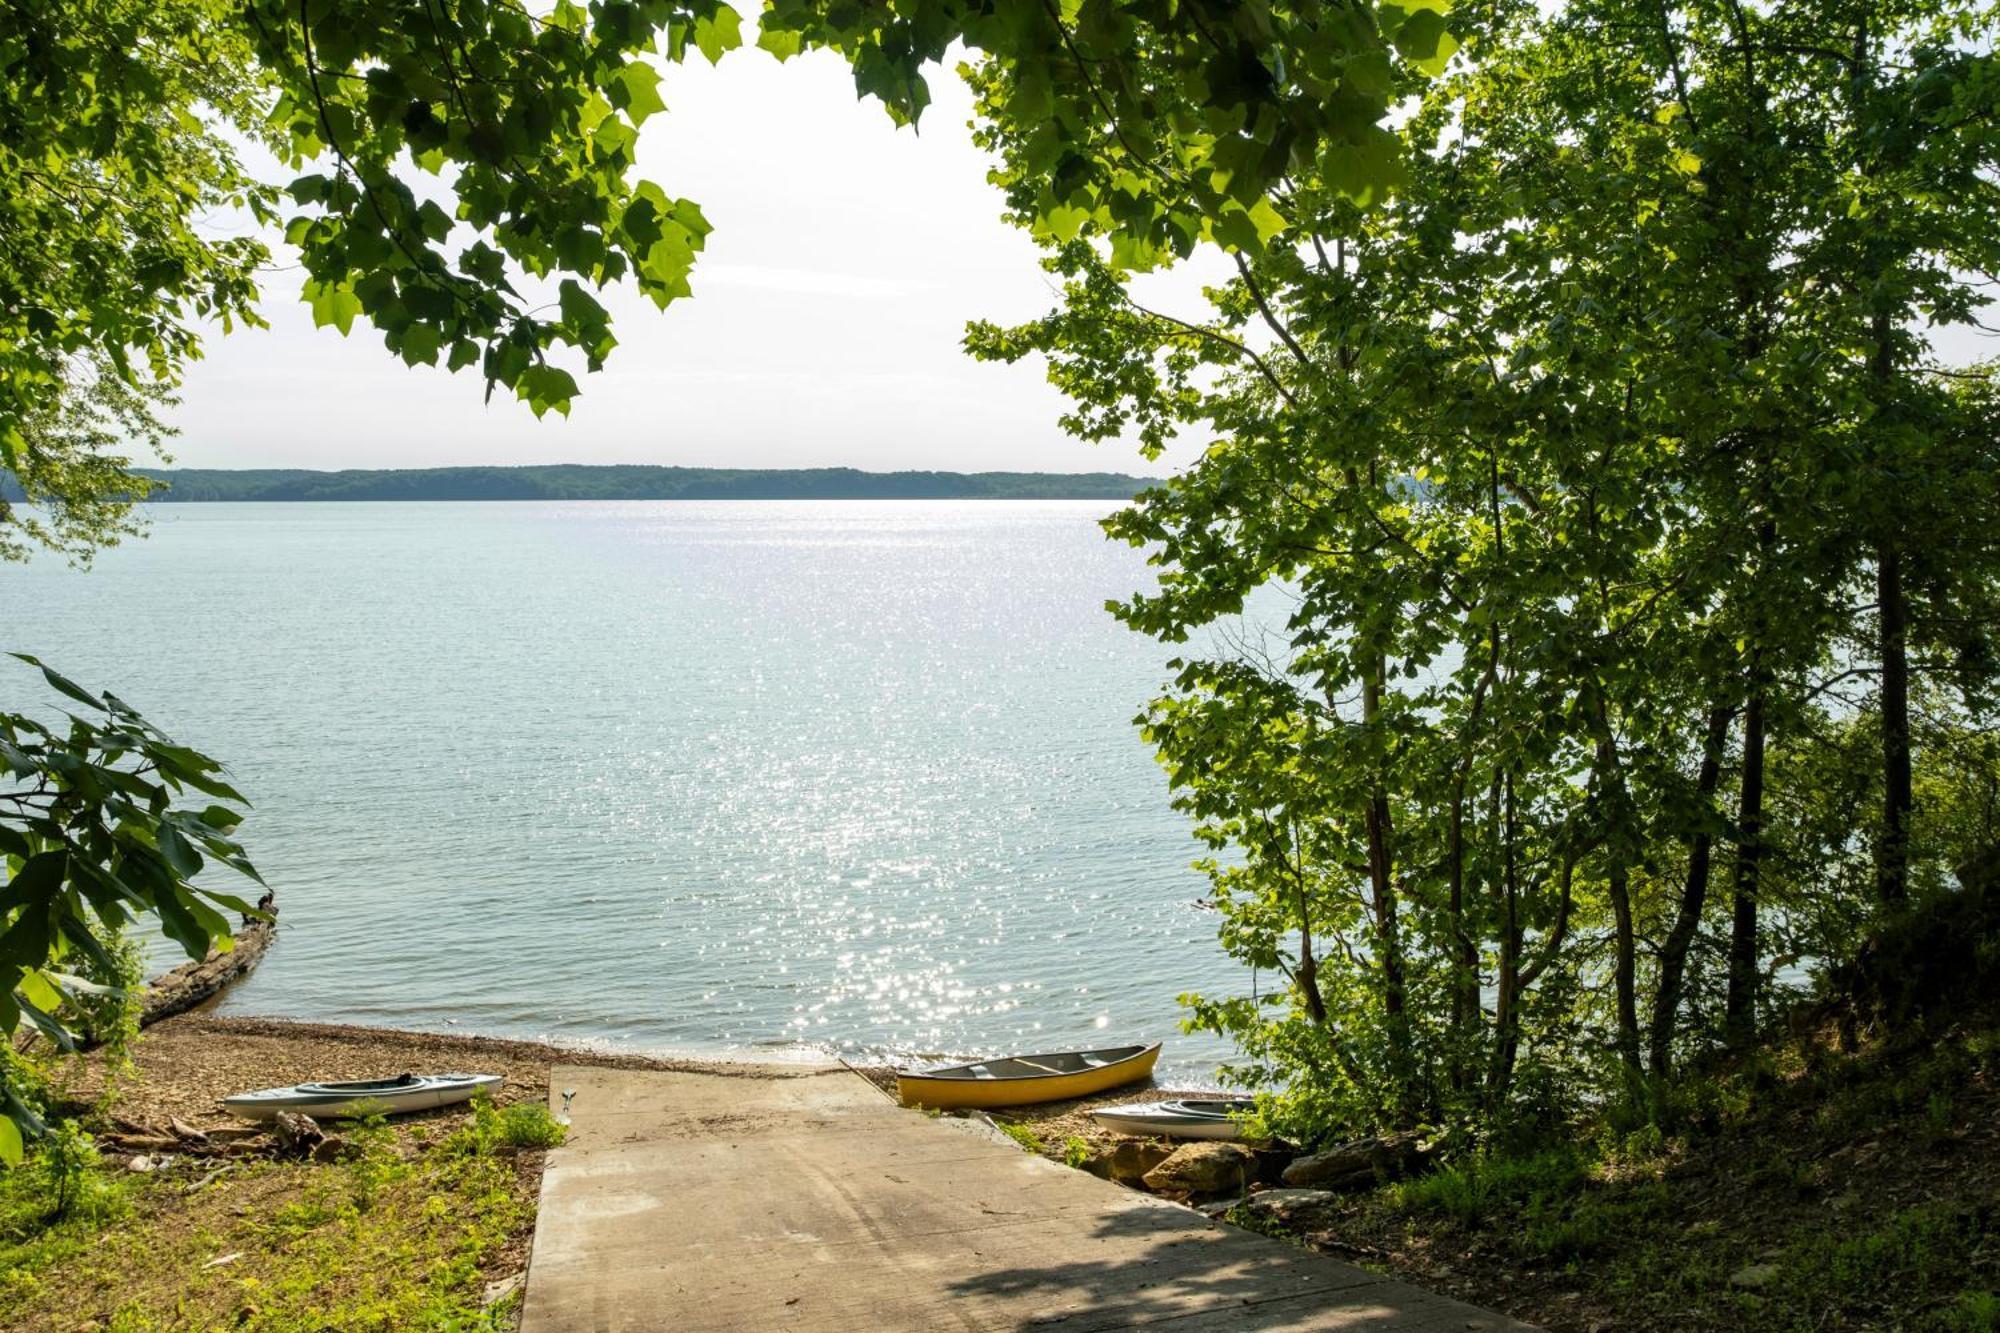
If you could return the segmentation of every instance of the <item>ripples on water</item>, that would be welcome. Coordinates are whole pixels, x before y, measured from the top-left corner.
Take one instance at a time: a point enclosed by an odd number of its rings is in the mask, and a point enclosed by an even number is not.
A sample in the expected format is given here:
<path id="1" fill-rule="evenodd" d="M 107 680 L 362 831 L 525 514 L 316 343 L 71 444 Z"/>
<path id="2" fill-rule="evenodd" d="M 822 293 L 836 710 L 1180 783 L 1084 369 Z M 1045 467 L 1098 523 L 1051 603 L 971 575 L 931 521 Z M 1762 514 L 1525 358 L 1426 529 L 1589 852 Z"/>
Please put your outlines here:
<path id="1" fill-rule="evenodd" d="M 1095 523 L 1107 506 L 1082 501 L 158 506 L 151 535 L 78 574 L 50 561 L 0 572 L 6 643 L 119 693 L 178 737 L 225 759 L 256 806 L 242 833 L 284 908 L 283 942 L 226 1005 L 239 1012 L 608 1042 L 643 1049 L 916 1057 L 1165 1038 L 1168 1072 L 1198 1075 L 1225 1052 L 1212 1040 L 1177 1035 L 1177 993 L 1247 982 L 1220 954 L 1190 861 L 1198 852 L 1131 720 L 1166 678 L 1166 650 L 1117 626 L 1101 607 L 1147 580 L 1139 554 L 1104 540 Z M 2 674 L 10 704 L 42 697 L 25 670 Z"/>

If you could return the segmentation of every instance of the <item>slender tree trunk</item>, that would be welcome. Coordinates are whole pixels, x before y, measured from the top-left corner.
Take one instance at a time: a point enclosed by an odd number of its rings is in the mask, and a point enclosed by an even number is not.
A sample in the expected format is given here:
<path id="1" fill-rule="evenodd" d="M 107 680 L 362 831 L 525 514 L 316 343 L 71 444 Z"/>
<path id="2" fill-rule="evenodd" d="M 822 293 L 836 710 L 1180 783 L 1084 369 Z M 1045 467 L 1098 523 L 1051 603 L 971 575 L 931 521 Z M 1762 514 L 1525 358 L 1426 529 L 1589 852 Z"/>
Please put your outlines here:
<path id="1" fill-rule="evenodd" d="M 1390 808 L 1386 790 L 1378 782 L 1372 785 L 1364 816 L 1378 964 L 1381 970 L 1385 1024 L 1391 1045 L 1391 1060 L 1399 1081 L 1398 1104 L 1406 1111 L 1414 1110 L 1414 1067 L 1406 1010 L 1406 977 L 1400 937 L 1400 919 L 1394 879 Z M 1363 688 L 1363 727 L 1372 733 L 1379 716 L 1387 666 L 1379 655 L 1370 662 Z"/>
<path id="2" fill-rule="evenodd" d="M 1614 914 L 1614 979 L 1616 1022 L 1616 1047 L 1630 1092 L 1638 1093 L 1643 1077 L 1637 1009 L 1636 934 L 1630 894 L 1629 861 L 1623 836 L 1614 829 L 1605 842 L 1608 857 L 1607 892 Z M 1592 724 L 1596 732 L 1598 779 L 1604 786 L 1610 822 L 1615 826 L 1630 818 L 1630 806 L 1621 759 L 1603 697 L 1594 693 L 1590 704 Z"/>
<path id="3" fill-rule="evenodd" d="M 1500 947 L 1497 965 L 1493 1056 L 1488 1075 L 1488 1107 L 1498 1107 L 1510 1085 L 1518 1048 L 1517 1032 L 1523 935 L 1519 916 L 1519 899 L 1514 840 L 1515 810 L 1511 775 L 1495 780 L 1493 823 L 1501 842 L 1501 897 Z"/>
<path id="4" fill-rule="evenodd" d="M 1881 678 L 1881 722 L 1884 808 L 1884 823 L 1878 855 L 1877 880 L 1878 895 L 1884 903 L 1900 903 L 1908 894 L 1908 817 L 1913 807 L 1907 644 L 1907 609 L 1902 578 L 1902 559 L 1899 550 L 1885 542 L 1877 551 Z"/>
<path id="5" fill-rule="evenodd" d="M 1448 876 L 1452 960 L 1451 979 L 1451 1022 L 1456 1044 L 1451 1073 L 1451 1086 L 1461 1093 L 1471 1086 L 1477 1076 L 1470 1062 L 1480 1017 L 1479 974 L 1479 952 L 1470 930 L 1465 908 L 1464 859 L 1465 789 L 1470 765 L 1469 760 L 1461 766 L 1455 780 L 1449 825 Z"/>
<path id="6" fill-rule="evenodd" d="M 1758 890 L 1763 846 L 1763 810 L 1765 755 L 1764 686 L 1753 650 L 1752 683 L 1744 714 L 1743 766 L 1738 820 L 1739 828 L 1725 1010 L 1725 1030 L 1731 1045 L 1740 1045 L 1754 1036 L 1759 970 Z"/>
<path id="7" fill-rule="evenodd" d="M 1629 871 L 1623 856 L 1615 851 L 1606 885 L 1614 910 L 1616 1018 L 1617 1024 L 1616 1045 L 1629 1087 L 1636 1092 L 1643 1081 L 1636 996 L 1636 950 L 1634 925 L 1629 886 Z"/>
<path id="8" fill-rule="evenodd" d="M 1661 948 L 1658 981 L 1649 1030 L 1649 1068 L 1656 1079 L 1670 1075 L 1672 1041 L 1685 985 L 1686 961 L 1703 915 L 1711 872 L 1713 835 L 1702 827 L 1690 839 L 1687 869 L 1676 917 Z M 1726 704 L 1710 711 L 1696 787 L 1704 812 L 1711 804 L 1719 785 L 1723 752 L 1726 747 L 1732 713 Z"/>
<path id="9" fill-rule="evenodd" d="M 1901 552 L 1893 536 L 1885 535 L 1877 543 L 1878 620 L 1881 675 L 1880 703 L 1884 825 L 1877 855 L 1877 893 L 1882 902 L 1893 905 L 1906 899 L 1908 888 L 1908 817 L 1913 807 L 1907 641 L 1908 616 Z M 1877 411 L 1887 406 L 1894 370 L 1891 321 L 1887 311 L 1877 311 L 1871 324 L 1875 344 L 1869 374 L 1877 389 Z"/>
<path id="10" fill-rule="evenodd" d="M 1295 838 L 1292 865 L 1297 891 L 1300 931 L 1299 960 L 1295 978 L 1313 1022 L 1322 1027 L 1326 1026 L 1327 1018 L 1323 997 L 1317 982 L 1317 962 L 1314 949 L 1309 900 L 1301 855 Z"/>

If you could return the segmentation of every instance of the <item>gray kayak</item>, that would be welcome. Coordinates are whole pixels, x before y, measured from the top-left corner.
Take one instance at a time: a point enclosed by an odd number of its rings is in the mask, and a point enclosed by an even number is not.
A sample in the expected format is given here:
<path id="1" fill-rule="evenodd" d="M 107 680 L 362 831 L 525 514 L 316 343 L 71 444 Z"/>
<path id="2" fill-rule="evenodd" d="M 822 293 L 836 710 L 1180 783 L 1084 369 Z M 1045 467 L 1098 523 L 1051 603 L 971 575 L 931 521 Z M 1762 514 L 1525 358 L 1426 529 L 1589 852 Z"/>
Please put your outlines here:
<path id="1" fill-rule="evenodd" d="M 1240 1117 L 1256 1109 L 1253 1100 L 1216 1098 L 1212 1099 L 1186 1099 L 1126 1104 L 1090 1111 L 1090 1116 L 1105 1128 L 1127 1135 L 1219 1140 L 1234 1140 L 1241 1135 Z"/>
<path id="2" fill-rule="evenodd" d="M 221 1099 L 223 1108 L 239 1117 L 259 1121 L 272 1119 L 284 1110 L 321 1119 L 380 1113 L 390 1115 L 431 1109 L 463 1102 L 482 1092 L 497 1092 L 504 1080 L 497 1074 L 444 1073 L 427 1075 L 405 1074 L 389 1079 L 309 1083 L 246 1092 Z"/>

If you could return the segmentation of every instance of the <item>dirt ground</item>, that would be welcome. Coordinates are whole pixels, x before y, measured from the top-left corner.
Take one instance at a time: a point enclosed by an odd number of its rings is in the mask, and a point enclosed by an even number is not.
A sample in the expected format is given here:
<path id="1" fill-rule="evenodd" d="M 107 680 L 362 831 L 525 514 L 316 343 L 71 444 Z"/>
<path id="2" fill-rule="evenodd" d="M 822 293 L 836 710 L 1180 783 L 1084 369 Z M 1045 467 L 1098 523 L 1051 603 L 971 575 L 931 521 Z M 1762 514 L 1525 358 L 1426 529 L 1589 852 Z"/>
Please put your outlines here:
<path id="1" fill-rule="evenodd" d="M 231 1122 L 218 1105 L 219 1098 L 236 1092 L 308 1081 L 345 1080 L 393 1076 L 405 1072 L 494 1072 L 506 1078 L 497 1103 L 546 1099 L 551 1065 L 564 1063 L 626 1068 L 703 1068 L 704 1062 L 679 1062 L 513 1040 L 198 1014 L 168 1019 L 147 1029 L 135 1052 L 136 1070 L 119 1078 L 117 1114 L 134 1122 L 161 1123 L 169 1116 L 202 1128 Z M 105 1076 L 101 1065 L 94 1065 L 71 1086 L 78 1099 L 93 1099 Z"/>

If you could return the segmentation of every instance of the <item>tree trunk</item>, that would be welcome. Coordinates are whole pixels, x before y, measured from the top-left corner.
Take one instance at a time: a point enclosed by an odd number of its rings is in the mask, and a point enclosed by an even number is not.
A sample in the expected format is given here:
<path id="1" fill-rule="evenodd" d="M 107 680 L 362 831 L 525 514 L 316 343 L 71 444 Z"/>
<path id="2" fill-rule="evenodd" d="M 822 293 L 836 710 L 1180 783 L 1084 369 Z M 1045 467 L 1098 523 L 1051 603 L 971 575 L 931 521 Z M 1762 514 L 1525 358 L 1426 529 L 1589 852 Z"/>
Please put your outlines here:
<path id="1" fill-rule="evenodd" d="M 1612 866 L 1608 878 L 1608 892 L 1614 909 L 1617 1049 L 1629 1089 L 1637 1092 L 1643 1081 L 1636 996 L 1636 951 L 1634 926 L 1629 889 L 1629 871 L 1623 856 L 1614 849 Z"/>
<path id="2" fill-rule="evenodd" d="M 1877 858 L 1877 892 L 1885 904 L 1902 903 L 1908 892 L 1908 817 L 1913 807 L 1907 652 L 1907 614 L 1900 553 L 1885 541 L 1877 552 L 1881 674 L 1881 720 L 1884 822 Z"/>
<path id="3" fill-rule="evenodd" d="M 1659 975 L 1649 1030 L 1649 1067 L 1655 1078 L 1665 1078 L 1671 1071 L 1671 1046 L 1684 989 L 1687 958 L 1703 914 L 1711 872 L 1713 835 L 1705 828 L 1697 830 L 1690 840 L 1688 865 L 1676 917 L 1660 950 Z M 1726 705 L 1710 711 L 1696 790 L 1705 810 L 1711 803 L 1719 785 L 1722 758 L 1727 742 L 1732 713 Z"/>
<path id="4" fill-rule="evenodd" d="M 1498 1108 L 1510 1084 L 1518 1047 L 1517 1035 L 1522 945 L 1514 838 L 1515 819 L 1512 775 L 1495 780 L 1493 824 L 1500 839 L 1502 852 L 1500 946 L 1497 966 L 1493 1056 L 1487 1079 L 1489 1111 Z"/>
<path id="5" fill-rule="evenodd" d="M 1753 658 L 1753 683 L 1745 709 L 1743 763 L 1738 823 L 1739 827 L 1725 1011 L 1725 1031 L 1731 1046 L 1744 1044 L 1754 1035 L 1759 974 L 1758 903 L 1763 834 L 1765 735 L 1763 688 L 1758 667 Z"/>
<path id="6" fill-rule="evenodd" d="M 1405 1112 L 1414 1112 L 1414 1067 L 1406 1011 L 1406 979 L 1400 939 L 1400 925 L 1393 873 L 1390 808 L 1385 788 L 1374 782 L 1364 815 L 1378 964 L 1381 970 L 1385 1025 L 1391 1045 L 1391 1061 L 1399 1083 L 1397 1103 Z M 1379 716 L 1386 665 L 1378 654 L 1370 663 L 1363 687 L 1363 728 L 1372 733 Z"/>
<path id="7" fill-rule="evenodd" d="M 1636 994 L 1636 935 L 1630 895 L 1629 864 L 1625 841 L 1615 827 L 1631 819 L 1631 812 L 1620 753 L 1610 727 L 1608 710 L 1601 695 L 1593 691 L 1590 705 L 1592 726 L 1596 730 L 1598 779 L 1604 786 L 1609 823 L 1613 826 L 1605 844 L 1608 857 L 1607 892 L 1614 912 L 1614 970 L 1616 1047 L 1630 1092 L 1639 1092 L 1642 1073 Z"/>

